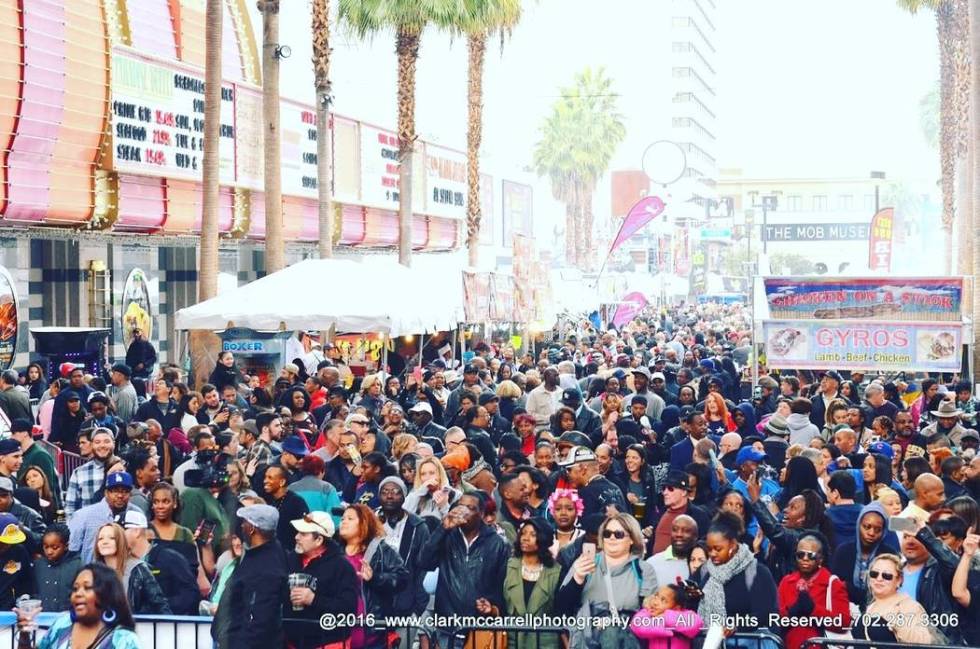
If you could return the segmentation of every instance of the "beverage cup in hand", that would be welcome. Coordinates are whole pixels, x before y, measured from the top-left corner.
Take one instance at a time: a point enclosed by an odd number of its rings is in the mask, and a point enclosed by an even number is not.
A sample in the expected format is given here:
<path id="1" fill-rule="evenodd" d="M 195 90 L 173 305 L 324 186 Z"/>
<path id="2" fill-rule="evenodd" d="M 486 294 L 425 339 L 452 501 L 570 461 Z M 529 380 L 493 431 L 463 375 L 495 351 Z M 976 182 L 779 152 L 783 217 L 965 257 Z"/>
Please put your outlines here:
<path id="1" fill-rule="evenodd" d="M 306 588 L 310 587 L 311 579 L 311 575 L 304 573 L 290 573 L 288 576 L 288 584 L 290 589 L 299 588 Z M 292 607 L 294 611 L 298 611 L 303 610 L 304 606 L 293 605 Z"/>
<path id="2" fill-rule="evenodd" d="M 17 607 L 20 617 L 24 619 L 24 623 L 21 628 L 24 632 L 31 632 L 36 631 L 37 627 L 35 620 L 36 616 L 41 610 L 42 601 L 38 599 L 29 599 L 23 598 L 17 602 Z"/>

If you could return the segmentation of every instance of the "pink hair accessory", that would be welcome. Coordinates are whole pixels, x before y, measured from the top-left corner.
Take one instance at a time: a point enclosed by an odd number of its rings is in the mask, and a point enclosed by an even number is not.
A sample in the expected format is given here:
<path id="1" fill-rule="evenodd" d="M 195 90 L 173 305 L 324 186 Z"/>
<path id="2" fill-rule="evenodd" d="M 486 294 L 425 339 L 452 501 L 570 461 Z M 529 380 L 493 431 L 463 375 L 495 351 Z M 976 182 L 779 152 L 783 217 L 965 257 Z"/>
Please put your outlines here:
<path id="1" fill-rule="evenodd" d="M 555 505 L 558 500 L 565 498 L 570 499 L 575 507 L 577 517 L 581 517 L 584 510 L 584 502 L 574 489 L 558 488 L 548 497 L 548 511 L 554 516 Z"/>

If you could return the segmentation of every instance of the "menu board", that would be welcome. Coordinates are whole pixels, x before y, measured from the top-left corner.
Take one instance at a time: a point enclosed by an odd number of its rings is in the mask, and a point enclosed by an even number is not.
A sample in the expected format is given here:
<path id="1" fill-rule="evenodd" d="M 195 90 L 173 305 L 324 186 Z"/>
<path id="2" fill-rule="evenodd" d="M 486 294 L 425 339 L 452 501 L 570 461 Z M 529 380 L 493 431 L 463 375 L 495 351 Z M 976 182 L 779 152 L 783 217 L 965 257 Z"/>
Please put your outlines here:
<path id="1" fill-rule="evenodd" d="M 397 209 L 399 202 L 399 140 L 395 133 L 364 124 L 361 124 L 361 199 L 364 204 L 390 209 Z"/>
<path id="2" fill-rule="evenodd" d="M 114 50 L 112 68 L 111 132 L 113 137 L 113 168 L 118 172 L 158 175 L 181 179 L 200 180 L 203 172 L 204 123 L 204 75 L 178 64 L 154 62 L 126 52 Z M 222 183 L 233 183 L 235 179 L 235 87 L 226 83 L 221 90 L 220 177 Z"/>
<path id="3" fill-rule="evenodd" d="M 464 153 L 433 145 L 425 145 L 425 169 L 427 180 L 427 213 L 436 216 L 462 219 L 466 217 L 467 175 L 467 159 Z"/>

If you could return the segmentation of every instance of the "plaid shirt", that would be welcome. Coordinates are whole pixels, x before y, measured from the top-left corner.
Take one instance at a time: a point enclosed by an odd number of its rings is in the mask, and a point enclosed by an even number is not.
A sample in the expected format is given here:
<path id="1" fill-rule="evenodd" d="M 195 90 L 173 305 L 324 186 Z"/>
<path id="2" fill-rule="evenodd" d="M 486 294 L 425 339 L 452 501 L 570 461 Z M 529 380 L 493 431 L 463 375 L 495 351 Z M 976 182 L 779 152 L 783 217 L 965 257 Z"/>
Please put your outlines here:
<path id="1" fill-rule="evenodd" d="M 257 466 L 272 464 L 273 458 L 273 452 L 269 444 L 263 440 L 259 438 L 248 451 L 245 458 L 245 462 L 246 467 L 253 459 L 258 458 Z"/>
<path id="2" fill-rule="evenodd" d="M 73 514 L 83 507 L 93 504 L 97 501 L 96 494 L 102 487 L 105 475 L 104 465 L 101 461 L 93 459 L 79 467 L 72 474 L 68 486 L 64 509 L 66 517 L 70 519 Z"/>

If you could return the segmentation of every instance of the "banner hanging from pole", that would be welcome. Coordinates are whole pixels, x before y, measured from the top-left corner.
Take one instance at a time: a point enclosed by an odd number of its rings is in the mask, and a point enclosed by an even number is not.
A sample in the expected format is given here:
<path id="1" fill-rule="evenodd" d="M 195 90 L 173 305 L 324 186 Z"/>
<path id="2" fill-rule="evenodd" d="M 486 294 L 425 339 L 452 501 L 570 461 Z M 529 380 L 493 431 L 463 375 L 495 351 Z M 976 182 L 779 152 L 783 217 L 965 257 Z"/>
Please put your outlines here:
<path id="1" fill-rule="evenodd" d="M 651 221 L 661 215 L 666 207 L 663 201 L 659 196 L 649 196 L 640 200 L 631 208 L 610 248 L 610 254 L 627 240 Z"/>

